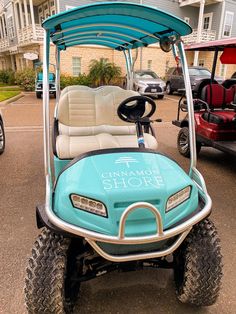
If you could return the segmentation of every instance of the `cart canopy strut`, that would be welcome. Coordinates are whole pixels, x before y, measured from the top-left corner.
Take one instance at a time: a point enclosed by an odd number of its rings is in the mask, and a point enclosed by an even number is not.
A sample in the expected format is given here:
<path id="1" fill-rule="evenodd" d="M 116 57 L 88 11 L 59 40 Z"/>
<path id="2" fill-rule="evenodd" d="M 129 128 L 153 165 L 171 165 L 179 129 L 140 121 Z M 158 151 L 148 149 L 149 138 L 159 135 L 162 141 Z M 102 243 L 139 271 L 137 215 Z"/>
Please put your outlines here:
<path id="1" fill-rule="evenodd" d="M 49 32 L 52 42 L 57 46 L 59 50 L 64 50 L 68 47 L 79 45 L 89 44 L 106 46 L 117 50 L 122 51 L 143 47 L 153 44 L 160 41 L 160 39 L 184 36 L 189 34 L 193 31 L 190 26 L 179 18 L 152 7 L 148 6 L 131 3 L 115 2 L 103 2 L 82 6 L 50 17 L 43 22 L 44 29 Z"/>

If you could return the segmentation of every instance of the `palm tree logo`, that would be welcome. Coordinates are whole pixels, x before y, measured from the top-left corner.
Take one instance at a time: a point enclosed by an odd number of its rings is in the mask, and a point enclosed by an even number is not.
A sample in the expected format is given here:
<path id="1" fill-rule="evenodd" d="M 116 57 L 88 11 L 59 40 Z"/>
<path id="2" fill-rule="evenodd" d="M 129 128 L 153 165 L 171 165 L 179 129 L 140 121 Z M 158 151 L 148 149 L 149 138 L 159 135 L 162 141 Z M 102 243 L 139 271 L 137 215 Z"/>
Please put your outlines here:
<path id="1" fill-rule="evenodd" d="M 138 163 L 138 161 L 132 157 L 122 157 L 118 158 L 115 162 L 115 164 L 126 164 L 127 168 L 130 168 L 130 163 Z"/>

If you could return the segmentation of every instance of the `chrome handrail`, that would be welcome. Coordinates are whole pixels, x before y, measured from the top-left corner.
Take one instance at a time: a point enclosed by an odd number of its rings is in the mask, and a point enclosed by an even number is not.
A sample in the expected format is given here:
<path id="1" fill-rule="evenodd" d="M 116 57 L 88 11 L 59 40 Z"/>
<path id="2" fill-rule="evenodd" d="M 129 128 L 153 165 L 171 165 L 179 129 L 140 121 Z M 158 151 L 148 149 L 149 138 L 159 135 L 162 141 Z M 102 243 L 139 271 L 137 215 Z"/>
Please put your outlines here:
<path id="1" fill-rule="evenodd" d="M 124 239 L 125 237 L 125 223 L 127 218 L 130 213 L 136 209 L 140 208 L 144 208 L 148 209 L 155 215 L 157 226 L 157 231 L 156 235 L 158 236 L 162 236 L 163 234 L 163 228 L 162 219 L 161 215 L 159 211 L 156 207 L 149 203 L 145 202 L 138 202 L 140 203 L 136 203 L 132 204 L 126 208 L 121 217 L 119 227 L 119 233 L 118 235 L 119 239 Z"/>

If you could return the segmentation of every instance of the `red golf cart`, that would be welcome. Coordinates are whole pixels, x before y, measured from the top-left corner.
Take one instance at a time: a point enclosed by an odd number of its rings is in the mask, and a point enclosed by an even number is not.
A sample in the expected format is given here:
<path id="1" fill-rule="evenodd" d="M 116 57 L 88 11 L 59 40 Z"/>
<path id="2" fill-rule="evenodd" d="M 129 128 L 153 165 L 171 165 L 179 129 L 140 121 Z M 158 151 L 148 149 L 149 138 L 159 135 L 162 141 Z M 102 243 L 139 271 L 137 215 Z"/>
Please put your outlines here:
<path id="1" fill-rule="evenodd" d="M 199 153 L 202 146 L 214 147 L 219 150 L 236 155 L 236 80 L 232 79 L 226 80 L 221 84 L 214 80 L 216 66 L 219 52 L 223 52 L 220 57 L 220 62 L 223 64 L 236 64 L 236 38 L 231 38 L 231 39 L 211 41 L 212 42 L 202 43 L 185 46 L 185 50 L 192 51 L 214 51 L 214 57 L 211 78 L 203 81 L 199 89 L 197 96 L 194 100 L 194 110 L 196 134 L 197 153 Z M 177 140 L 178 149 L 181 154 L 186 157 L 190 157 L 189 140 L 189 128 L 188 115 L 185 116 L 184 119 L 180 119 L 180 111 L 186 112 L 186 102 L 184 94 L 180 99 L 178 107 L 177 119 L 171 122 L 180 128 Z"/>

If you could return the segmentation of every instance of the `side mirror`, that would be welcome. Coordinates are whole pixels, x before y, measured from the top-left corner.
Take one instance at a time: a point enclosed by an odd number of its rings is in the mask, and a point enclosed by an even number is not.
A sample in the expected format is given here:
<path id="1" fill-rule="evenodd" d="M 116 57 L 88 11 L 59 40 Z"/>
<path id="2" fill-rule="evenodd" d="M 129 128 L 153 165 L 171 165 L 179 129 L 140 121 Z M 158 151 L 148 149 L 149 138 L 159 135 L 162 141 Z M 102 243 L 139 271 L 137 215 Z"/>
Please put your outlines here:
<path id="1" fill-rule="evenodd" d="M 169 52 L 172 48 L 172 44 L 169 38 L 167 37 L 162 37 L 160 40 L 160 48 L 165 52 Z"/>

